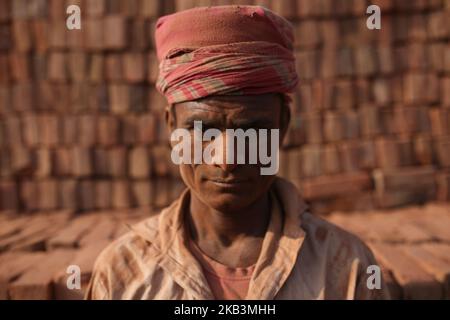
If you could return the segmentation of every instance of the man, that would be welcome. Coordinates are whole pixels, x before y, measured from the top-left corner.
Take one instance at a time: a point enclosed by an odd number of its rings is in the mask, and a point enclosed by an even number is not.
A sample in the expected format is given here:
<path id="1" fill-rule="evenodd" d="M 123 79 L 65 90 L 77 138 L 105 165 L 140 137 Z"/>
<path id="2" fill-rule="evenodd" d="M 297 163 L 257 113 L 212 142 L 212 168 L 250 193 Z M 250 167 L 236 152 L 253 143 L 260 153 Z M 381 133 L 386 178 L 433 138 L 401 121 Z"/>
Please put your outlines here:
<path id="1" fill-rule="evenodd" d="M 381 280 L 381 289 L 369 289 L 367 267 L 376 263 L 370 250 L 356 237 L 311 214 L 293 185 L 273 175 L 262 175 L 260 169 L 264 166 L 261 162 L 238 164 L 234 161 L 222 161 L 231 150 L 225 147 L 217 151 L 213 163 L 180 163 L 181 176 L 187 188 L 177 201 L 157 215 L 151 217 L 132 227 L 131 231 L 107 247 L 96 261 L 92 278 L 86 295 L 87 299 L 376 299 L 388 297 L 385 285 Z M 201 121 L 204 128 L 216 128 L 224 137 L 227 129 L 249 128 L 279 130 L 281 141 L 287 130 L 290 117 L 288 94 L 296 88 L 297 82 L 293 52 L 293 38 L 291 26 L 287 21 L 264 8 L 255 6 L 223 6 L 193 9 L 160 18 L 156 26 L 157 55 L 160 62 L 160 74 L 157 86 L 168 100 L 166 119 L 170 131 L 182 128 L 193 134 L 195 121 Z M 212 141 L 201 142 L 205 147 Z M 268 141 L 268 146 L 276 141 Z"/>

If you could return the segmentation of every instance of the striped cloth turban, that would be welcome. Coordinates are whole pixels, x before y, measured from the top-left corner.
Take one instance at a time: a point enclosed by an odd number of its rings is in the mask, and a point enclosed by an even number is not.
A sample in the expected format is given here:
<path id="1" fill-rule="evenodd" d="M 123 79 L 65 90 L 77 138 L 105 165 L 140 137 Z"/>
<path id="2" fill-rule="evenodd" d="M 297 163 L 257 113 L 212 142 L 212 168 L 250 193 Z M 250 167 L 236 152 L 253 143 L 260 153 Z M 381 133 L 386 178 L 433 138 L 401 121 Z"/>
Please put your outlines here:
<path id="1" fill-rule="evenodd" d="M 170 104 L 198 99 L 213 95 L 248 95 L 270 93 L 280 93 L 287 94 L 293 91 L 298 82 L 293 51 L 293 34 L 292 27 L 288 21 L 269 10 L 259 6 L 218 6 L 196 8 L 161 17 L 156 23 L 155 39 L 159 64 L 159 74 L 156 86 Z"/>

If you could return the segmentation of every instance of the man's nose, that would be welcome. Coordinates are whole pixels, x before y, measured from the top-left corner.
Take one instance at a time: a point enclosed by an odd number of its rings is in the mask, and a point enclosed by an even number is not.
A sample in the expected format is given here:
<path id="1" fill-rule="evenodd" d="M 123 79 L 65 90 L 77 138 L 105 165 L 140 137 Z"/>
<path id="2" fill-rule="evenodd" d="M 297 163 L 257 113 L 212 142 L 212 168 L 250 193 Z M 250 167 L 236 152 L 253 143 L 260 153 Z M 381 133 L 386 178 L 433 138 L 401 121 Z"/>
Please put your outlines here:
<path id="1" fill-rule="evenodd" d="M 222 147 L 218 151 L 219 153 L 215 156 L 213 161 L 214 165 L 219 167 L 225 172 L 232 172 L 237 166 L 236 142 L 232 144 L 227 142 L 227 138 L 225 132 L 222 137 Z M 226 161 L 228 156 L 231 160 Z"/>

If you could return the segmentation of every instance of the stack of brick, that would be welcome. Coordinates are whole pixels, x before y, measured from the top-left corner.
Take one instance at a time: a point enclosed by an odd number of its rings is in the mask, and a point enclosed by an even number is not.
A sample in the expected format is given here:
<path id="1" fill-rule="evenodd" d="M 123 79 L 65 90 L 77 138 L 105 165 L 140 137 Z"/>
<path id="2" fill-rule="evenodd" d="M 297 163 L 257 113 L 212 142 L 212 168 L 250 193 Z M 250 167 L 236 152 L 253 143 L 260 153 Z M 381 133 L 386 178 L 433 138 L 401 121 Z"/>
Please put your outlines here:
<path id="1" fill-rule="evenodd" d="M 202 1 L 198 0 L 0 0 L 0 209 L 27 211 L 117 209 L 139 206 L 165 206 L 183 189 L 177 168 L 171 163 L 167 132 L 164 122 L 164 99 L 153 89 L 158 70 L 153 41 L 153 27 L 158 16 L 200 5 L 243 3 L 261 4 L 288 18 L 295 26 L 297 66 L 301 81 L 294 96 L 292 123 L 281 157 L 280 174 L 296 183 L 304 195 L 318 211 L 363 209 L 395 206 L 432 200 L 450 200 L 450 7 L 445 0 L 398 1 L 394 0 L 359 1 L 305 0 Z M 66 25 L 66 7 L 75 3 L 81 8 L 81 30 L 67 30 Z M 366 26 L 368 4 L 378 4 L 381 9 L 381 30 L 369 30 Z"/>
<path id="2" fill-rule="evenodd" d="M 128 210 L 90 212 L 75 215 L 70 211 L 42 213 L 27 216 L 8 213 L 0 213 L 0 299 L 82 299 L 91 275 L 94 262 L 101 250 L 108 244 L 128 230 L 126 224 L 132 224 L 149 216 L 154 212 L 149 208 Z M 446 204 L 428 204 L 424 207 L 412 207 L 390 211 L 361 212 L 352 214 L 335 212 L 326 218 L 361 237 L 373 249 L 393 299 L 450 299 L 450 206 Z M 66 283 L 75 284 L 73 274 L 79 267 L 81 289 L 69 288 Z"/>

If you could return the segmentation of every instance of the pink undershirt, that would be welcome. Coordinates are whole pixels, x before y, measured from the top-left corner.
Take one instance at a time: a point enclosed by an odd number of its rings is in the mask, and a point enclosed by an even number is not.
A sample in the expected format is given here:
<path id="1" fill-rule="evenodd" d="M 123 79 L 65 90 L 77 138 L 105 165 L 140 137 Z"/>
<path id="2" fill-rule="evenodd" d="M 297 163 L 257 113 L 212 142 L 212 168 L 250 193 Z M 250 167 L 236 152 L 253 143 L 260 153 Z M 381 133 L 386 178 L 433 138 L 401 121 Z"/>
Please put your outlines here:
<path id="1" fill-rule="evenodd" d="M 236 268 L 229 267 L 214 260 L 205 254 L 193 241 L 189 241 L 189 247 L 192 253 L 203 268 L 204 274 L 212 291 L 213 294 L 217 300 L 244 300 L 247 294 L 250 281 L 255 265 L 243 268 L 240 267 Z"/>

